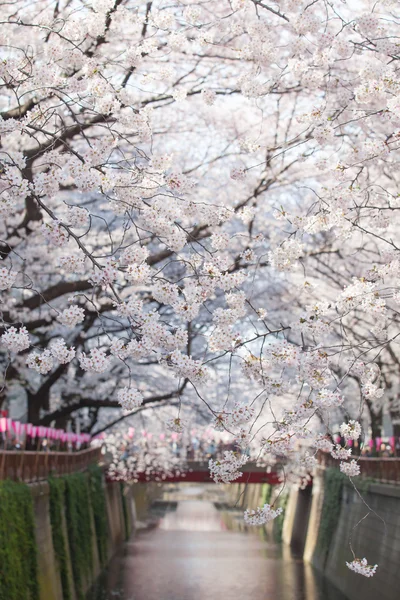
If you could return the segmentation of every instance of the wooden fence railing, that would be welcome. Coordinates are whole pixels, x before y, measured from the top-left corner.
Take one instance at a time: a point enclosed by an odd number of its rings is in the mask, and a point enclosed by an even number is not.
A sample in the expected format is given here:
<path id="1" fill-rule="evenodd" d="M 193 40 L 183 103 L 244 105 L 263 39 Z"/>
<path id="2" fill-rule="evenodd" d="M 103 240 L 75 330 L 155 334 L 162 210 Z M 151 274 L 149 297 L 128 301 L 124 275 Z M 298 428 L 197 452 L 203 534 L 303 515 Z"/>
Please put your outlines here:
<path id="1" fill-rule="evenodd" d="M 363 477 L 367 477 L 375 479 L 383 483 L 394 483 L 400 485 L 400 458 L 379 457 L 375 458 L 369 457 L 361 457 L 359 458 L 355 456 L 361 471 L 360 475 Z M 319 463 L 325 467 L 334 467 L 338 468 L 338 461 L 334 459 L 329 453 L 318 452 Z"/>
<path id="2" fill-rule="evenodd" d="M 0 479 L 9 479 L 30 482 L 38 481 L 47 479 L 49 475 L 63 475 L 85 470 L 88 466 L 100 462 L 101 458 L 101 448 L 97 447 L 75 452 L 54 452 L 12 451 L 0 451 Z"/>

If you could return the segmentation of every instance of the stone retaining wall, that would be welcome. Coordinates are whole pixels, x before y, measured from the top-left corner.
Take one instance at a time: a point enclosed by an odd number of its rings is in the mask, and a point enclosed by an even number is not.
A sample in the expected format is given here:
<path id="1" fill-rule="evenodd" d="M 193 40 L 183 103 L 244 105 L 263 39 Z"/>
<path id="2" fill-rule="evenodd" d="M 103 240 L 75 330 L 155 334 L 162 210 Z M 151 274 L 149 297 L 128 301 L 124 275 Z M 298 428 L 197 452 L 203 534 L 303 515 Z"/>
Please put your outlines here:
<path id="1" fill-rule="evenodd" d="M 324 473 L 322 468 L 314 479 L 311 495 L 307 501 L 303 491 L 292 488 L 285 516 L 283 541 L 294 548 L 303 546 L 303 559 L 325 575 L 349 600 L 397 600 L 400 596 L 399 582 L 400 552 L 400 485 L 362 482 L 358 484 L 359 492 L 347 481 L 343 484 L 338 520 L 330 542 L 327 554 L 317 547 L 324 502 Z M 345 564 L 353 559 L 349 545 L 350 538 L 357 558 L 367 558 L 369 564 L 379 564 L 375 577 L 367 578 L 351 572 Z M 369 513 L 368 517 L 363 519 Z"/>
<path id="2" fill-rule="evenodd" d="M 30 486 L 34 502 L 34 509 L 36 532 L 36 538 L 38 554 L 38 572 L 40 595 L 38 600 L 64 600 L 63 596 L 59 571 L 53 547 L 52 530 L 50 521 L 49 498 L 49 485 L 45 481 Z M 114 556 L 134 527 L 135 518 L 134 509 L 134 499 L 132 487 L 127 485 L 122 486 L 118 483 L 105 483 L 105 493 L 108 527 L 109 534 L 108 539 L 108 556 L 109 560 Z M 96 541 L 93 536 L 93 567 L 91 575 L 85 582 L 85 590 L 88 591 L 99 575 L 101 570 Z M 72 600 L 76 600 L 76 594 L 73 583 L 72 570 L 69 549 L 67 543 L 67 559 Z M 64 535 L 67 540 L 66 522 L 64 522 Z M 94 530 L 93 514 L 91 510 L 92 530 Z"/>

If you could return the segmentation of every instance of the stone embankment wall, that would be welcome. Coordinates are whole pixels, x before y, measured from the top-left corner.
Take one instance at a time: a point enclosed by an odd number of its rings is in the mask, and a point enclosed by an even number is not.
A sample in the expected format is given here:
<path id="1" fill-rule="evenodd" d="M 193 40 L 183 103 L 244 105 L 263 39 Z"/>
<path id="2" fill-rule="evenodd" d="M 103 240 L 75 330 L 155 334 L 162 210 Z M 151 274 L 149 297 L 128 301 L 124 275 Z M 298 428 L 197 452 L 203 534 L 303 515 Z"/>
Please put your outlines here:
<path id="1" fill-rule="evenodd" d="M 312 489 L 304 490 L 291 490 L 286 512 L 283 530 L 283 542 L 288 544 L 308 562 L 321 572 L 350 600 L 395 600 L 400 597 L 399 581 L 400 551 L 400 485 L 384 484 L 356 478 L 354 486 L 335 469 L 321 470 L 314 479 Z M 370 579 L 349 571 L 345 562 L 351 562 L 353 558 L 350 547 L 350 541 L 357 558 L 367 558 L 369 564 L 378 564 L 377 573 Z"/>
<path id="2" fill-rule="evenodd" d="M 98 467 L 90 467 L 88 472 L 69 475 L 28 485 L 9 481 L 0 482 L 0 598 L 6 600 L 83 600 L 103 570 L 129 537 L 138 522 L 145 519 L 146 509 L 159 492 L 159 487 L 153 484 L 128 485 L 117 482 L 106 482 L 102 470 Z"/>
<path id="3" fill-rule="evenodd" d="M 64 498 L 61 509 L 62 519 L 61 527 L 64 546 L 65 557 L 60 565 L 60 559 L 55 548 L 57 541 L 54 537 L 54 528 L 51 521 L 51 514 L 50 487 L 48 482 L 43 482 L 29 486 L 34 500 L 34 515 L 37 550 L 37 572 L 39 587 L 39 600 L 79 600 L 88 591 L 109 561 L 129 536 L 134 524 L 134 500 L 131 486 L 123 486 L 119 483 L 107 483 L 103 481 L 103 487 L 105 502 L 105 510 L 104 519 L 106 530 L 105 550 L 104 557 L 100 556 L 99 540 L 97 535 L 94 511 L 92 505 L 85 507 L 85 511 L 89 518 L 91 558 L 87 571 L 82 574 L 82 584 L 77 586 L 76 575 L 73 564 L 74 550 L 68 524 L 69 517 Z M 63 581 L 63 576 L 67 578 L 67 585 Z M 78 542 L 79 544 L 79 532 L 76 532 Z"/>

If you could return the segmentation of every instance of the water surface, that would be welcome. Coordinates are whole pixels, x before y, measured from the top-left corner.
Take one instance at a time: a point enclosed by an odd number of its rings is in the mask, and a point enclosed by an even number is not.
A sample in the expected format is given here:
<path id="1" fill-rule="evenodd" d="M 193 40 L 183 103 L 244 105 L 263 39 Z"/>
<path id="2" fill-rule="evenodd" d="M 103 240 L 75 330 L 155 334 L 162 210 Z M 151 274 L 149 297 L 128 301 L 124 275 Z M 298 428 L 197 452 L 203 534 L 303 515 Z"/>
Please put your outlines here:
<path id="1" fill-rule="evenodd" d="M 205 498 L 201 488 L 187 487 L 174 494 L 166 494 L 163 501 L 154 503 L 153 514 L 156 518 L 151 528 L 139 531 L 126 545 L 124 556 L 119 559 L 119 566 L 110 568 L 110 576 L 115 578 L 118 567 L 120 585 L 115 588 L 115 581 L 110 582 L 103 591 L 102 598 L 121 600 L 345 600 L 344 596 L 323 578 L 317 575 L 313 568 L 292 556 L 289 550 L 266 539 L 259 527 L 250 532 L 242 528 L 241 511 L 227 513 L 217 509 L 215 503 Z"/>

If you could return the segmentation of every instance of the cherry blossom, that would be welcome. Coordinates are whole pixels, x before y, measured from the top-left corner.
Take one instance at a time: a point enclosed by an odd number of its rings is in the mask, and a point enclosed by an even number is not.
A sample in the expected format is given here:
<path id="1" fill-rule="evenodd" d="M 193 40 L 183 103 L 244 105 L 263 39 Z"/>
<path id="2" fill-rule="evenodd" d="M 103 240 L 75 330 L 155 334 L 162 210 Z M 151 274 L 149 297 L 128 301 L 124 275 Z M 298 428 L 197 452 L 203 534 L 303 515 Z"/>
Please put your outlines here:
<path id="1" fill-rule="evenodd" d="M 51 352 L 48 350 L 46 350 L 40 354 L 36 352 L 34 352 L 27 357 L 26 363 L 28 367 L 35 370 L 40 374 L 44 375 L 51 371 L 53 367 L 53 358 Z"/>
<path id="2" fill-rule="evenodd" d="M 137 390 L 130 388 L 126 387 L 118 391 L 118 401 L 122 407 L 126 411 L 131 411 L 140 406 L 143 402 L 143 397 L 141 393 Z"/>
<path id="3" fill-rule="evenodd" d="M 369 565 L 366 558 L 360 559 L 355 558 L 352 562 L 346 562 L 347 567 L 351 570 L 358 574 L 360 574 L 366 577 L 372 577 L 376 572 L 378 565 Z"/>
<path id="4" fill-rule="evenodd" d="M 177 433 L 181 433 L 184 431 L 185 425 L 181 418 L 177 417 L 176 418 L 172 418 L 167 421 L 166 424 L 166 428 L 170 431 Z"/>
<path id="5" fill-rule="evenodd" d="M 24 327 L 17 329 L 14 327 L 10 327 L 1 337 L 2 342 L 7 348 L 9 350 L 13 352 L 20 352 L 30 347 L 31 343 L 27 329 Z"/>
<path id="6" fill-rule="evenodd" d="M 92 371 L 97 373 L 101 373 L 105 371 L 109 368 L 110 362 L 110 358 L 106 354 L 104 350 L 97 348 L 93 348 L 90 352 L 89 356 L 82 352 L 79 356 L 79 362 L 82 369 L 86 371 Z"/>
<path id="7" fill-rule="evenodd" d="M 60 409 L 66 420 L 82 419 L 88 429 L 111 426 L 107 409 L 126 412 L 139 406 L 139 390 L 147 390 L 142 408 L 179 403 L 179 418 L 168 412 L 159 420 L 175 433 L 200 415 L 240 449 L 255 443 L 262 461 L 288 460 L 283 481 L 304 485 L 315 465 L 314 451 L 327 451 L 338 461 L 350 461 L 349 443 L 371 427 L 376 438 L 382 429 L 382 414 L 388 410 L 398 434 L 400 406 L 396 390 L 399 358 L 397 323 L 400 303 L 398 156 L 400 145 L 400 85 L 397 71 L 398 35 L 391 2 L 308 3 L 284 0 L 273 5 L 253 0 L 222 0 L 213 4 L 212 19 L 204 3 L 140 3 L 131 11 L 127 2 L 57 3 L 40 0 L 35 11 L 28 0 L 17 0 L 1 7 L 5 44 L 0 69 L 3 94 L 0 115 L 0 272 L 1 366 L 4 382 L 1 401 L 13 402 L 15 383 L 27 392 L 21 399 L 38 424 L 58 418 Z M 246 460 L 242 454 L 229 454 L 209 466 L 217 481 L 236 481 Z M 331 425 L 338 423 L 346 446 L 331 443 Z M 353 477 L 359 466 L 352 461 L 340 464 L 341 471 Z M 28 356 L 9 356 L 32 348 Z"/>
<path id="8" fill-rule="evenodd" d="M 340 465 L 340 471 L 346 475 L 350 477 L 352 477 L 356 476 L 360 474 L 360 468 L 356 461 L 352 459 L 349 463 L 345 463 L 341 462 Z"/>
<path id="9" fill-rule="evenodd" d="M 340 427 L 340 432 L 347 442 L 347 440 L 357 440 L 360 436 L 362 431 L 361 424 L 351 419 L 348 423 L 342 423 Z"/>
<path id="10" fill-rule="evenodd" d="M 284 511 L 280 507 L 275 510 L 268 504 L 264 504 L 262 508 L 258 507 L 254 510 L 246 510 L 244 513 L 244 520 L 247 525 L 255 526 L 259 526 L 265 524 L 274 519 L 278 517 Z"/>
<path id="11" fill-rule="evenodd" d="M 85 312 L 84 309 L 75 305 L 73 305 L 68 308 L 64 309 L 60 315 L 58 316 L 58 320 L 64 325 L 69 328 L 73 328 L 79 323 L 83 321 Z"/>
<path id="12" fill-rule="evenodd" d="M 241 455 L 237 455 L 232 451 L 225 451 L 222 459 L 216 459 L 218 460 L 210 459 L 209 462 L 209 466 L 210 474 L 216 483 L 228 483 L 241 477 L 242 473 L 239 469 L 247 462 L 249 457 L 245 454 Z"/>
<path id="13" fill-rule="evenodd" d="M 11 288 L 14 283 L 17 276 L 17 273 L 4 267 L 0 268 L 0 290 L 6 290 L 10 288 Z"/>

